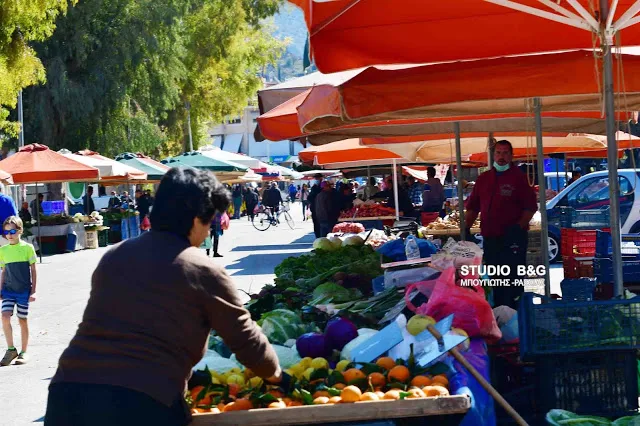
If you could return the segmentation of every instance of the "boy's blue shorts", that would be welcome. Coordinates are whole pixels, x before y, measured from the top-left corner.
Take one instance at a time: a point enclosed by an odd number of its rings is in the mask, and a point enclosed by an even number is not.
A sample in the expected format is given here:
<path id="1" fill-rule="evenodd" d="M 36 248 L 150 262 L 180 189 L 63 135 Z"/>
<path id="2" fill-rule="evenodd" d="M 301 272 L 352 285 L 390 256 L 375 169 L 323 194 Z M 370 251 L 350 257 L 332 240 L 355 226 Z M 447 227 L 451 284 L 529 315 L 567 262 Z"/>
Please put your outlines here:
<path id="1" fill-rule="evenodd" d="M 0 294 L 2 298 L 1 313 L 9 312 L 12 316 L 15 308 L 18 318 L 22 319 L 26 319 L 28 315 L 29 299 L 30 295 L 30 291 L 23 293 L 17 293 L 13 292 L 3 289 Z"/>

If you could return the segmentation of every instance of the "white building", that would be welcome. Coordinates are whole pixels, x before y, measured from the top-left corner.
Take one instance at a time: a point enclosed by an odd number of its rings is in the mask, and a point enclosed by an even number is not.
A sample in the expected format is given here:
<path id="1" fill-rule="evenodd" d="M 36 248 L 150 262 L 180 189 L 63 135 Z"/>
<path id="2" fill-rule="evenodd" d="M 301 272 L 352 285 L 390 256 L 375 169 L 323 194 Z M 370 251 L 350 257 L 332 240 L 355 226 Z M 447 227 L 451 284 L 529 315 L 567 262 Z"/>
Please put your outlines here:
<path id="1" fill-rule="evenodd" d="M 274 142 L 267 141 L 259 142 L 255 140 L 254 134 L 257 124 L 257 119 L 259 112 L 258 107 L 248 106 L 244 109 L 242 116 L 228 118 L 223 124 L 217 125 L 209 129 L 209 133 L 213 145 L 218 147 L 225 151 L 245 154 L 251 157 L 267 162 L 280 163 L 285 162 L 292 156 L 296 156 L 304 148 L 299 142 L 287 141 L 289 140 Z"/>

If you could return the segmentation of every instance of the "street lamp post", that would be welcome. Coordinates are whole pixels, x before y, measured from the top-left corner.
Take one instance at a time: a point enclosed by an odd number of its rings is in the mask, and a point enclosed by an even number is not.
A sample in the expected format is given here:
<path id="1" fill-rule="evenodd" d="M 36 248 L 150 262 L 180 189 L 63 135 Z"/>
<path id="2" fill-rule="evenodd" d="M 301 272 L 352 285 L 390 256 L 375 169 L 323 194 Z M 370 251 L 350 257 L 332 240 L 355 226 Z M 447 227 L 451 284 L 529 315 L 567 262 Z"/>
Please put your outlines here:
<path id="1" fill-rule="evenodd" d="M 190 111 L 191 106 L 189 101 L 185 101 L 185 107 L 187 111 L 187 123 L 188 127 L 189 143 L 189 151 L 192 152 L 193 150 L 192 132 L 191 128 Z"/>

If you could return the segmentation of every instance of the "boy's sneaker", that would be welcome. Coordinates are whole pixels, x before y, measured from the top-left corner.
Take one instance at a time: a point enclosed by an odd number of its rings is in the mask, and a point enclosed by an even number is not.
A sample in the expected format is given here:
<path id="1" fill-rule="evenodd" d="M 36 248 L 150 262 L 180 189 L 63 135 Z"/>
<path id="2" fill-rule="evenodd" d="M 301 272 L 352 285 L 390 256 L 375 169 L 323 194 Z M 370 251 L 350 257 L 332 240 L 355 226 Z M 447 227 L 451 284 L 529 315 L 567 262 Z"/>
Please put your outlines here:
<path id="1" fill-rule="evenodd" d="M 7 366 L 15 359 L 19 356 L 18 353 L 17 349 L 13 348 L 15 349 L 9 349 L 6 351 L 4 356 L 0 362 L 0 366 Z"/>
<path id="2" fill-rule="evenodd" d="M 16 365 L 22 365 L 27 363 L 29 359 L 29 358 L 26 352 L 21 352 L 18 356 L 15 362 Z"/>

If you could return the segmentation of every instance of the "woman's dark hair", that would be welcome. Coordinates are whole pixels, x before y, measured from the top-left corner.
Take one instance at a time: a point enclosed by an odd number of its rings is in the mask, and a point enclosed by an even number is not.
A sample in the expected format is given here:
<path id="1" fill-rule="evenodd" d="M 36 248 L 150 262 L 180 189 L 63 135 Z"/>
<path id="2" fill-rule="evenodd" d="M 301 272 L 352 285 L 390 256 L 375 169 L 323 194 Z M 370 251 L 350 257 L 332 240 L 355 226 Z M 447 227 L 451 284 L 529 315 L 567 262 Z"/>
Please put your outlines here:
<path id="1" fill-rule="evenodd" d="M 171 168 L 161 180 L 149 218 L 153 230 L 170 232 L 187 238 L 193 226 L 193 219 L 197 217 L 204 223 L 210 223 L 216 213 L 226 211 L 231 200 L 229 191 L 221 185 L 214 175 L 208 172 L 190 168 Z"/>

